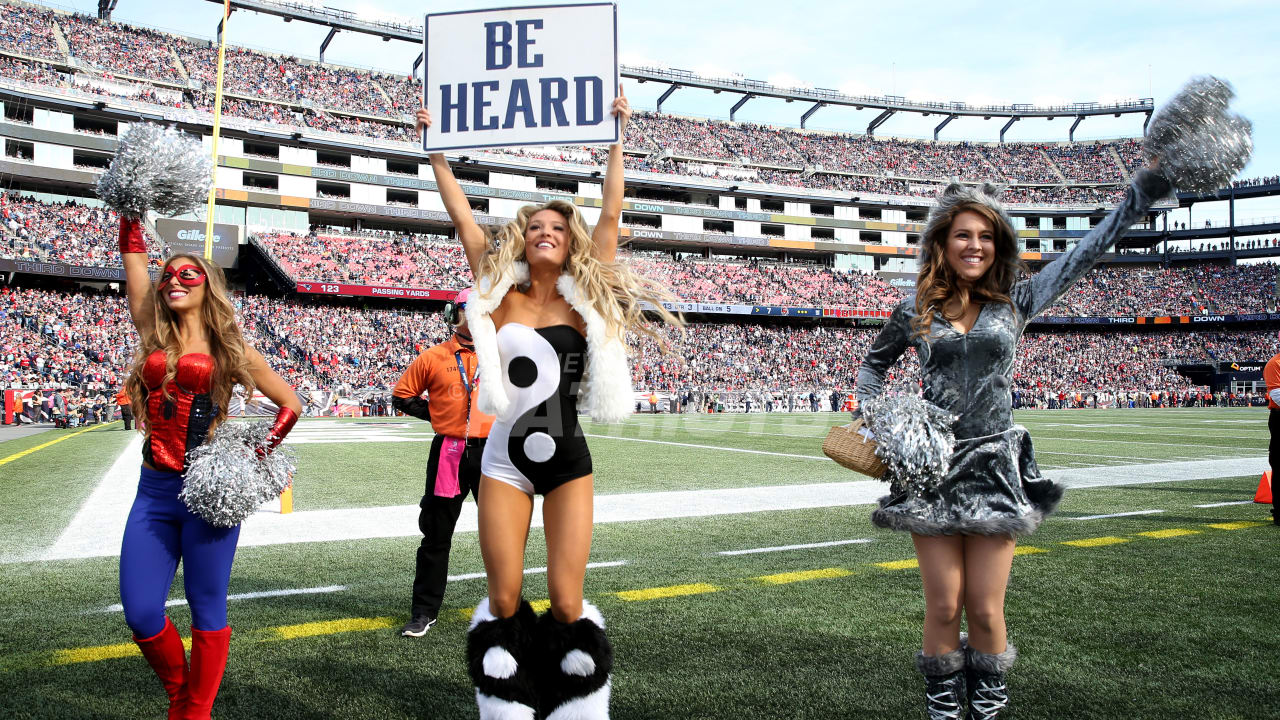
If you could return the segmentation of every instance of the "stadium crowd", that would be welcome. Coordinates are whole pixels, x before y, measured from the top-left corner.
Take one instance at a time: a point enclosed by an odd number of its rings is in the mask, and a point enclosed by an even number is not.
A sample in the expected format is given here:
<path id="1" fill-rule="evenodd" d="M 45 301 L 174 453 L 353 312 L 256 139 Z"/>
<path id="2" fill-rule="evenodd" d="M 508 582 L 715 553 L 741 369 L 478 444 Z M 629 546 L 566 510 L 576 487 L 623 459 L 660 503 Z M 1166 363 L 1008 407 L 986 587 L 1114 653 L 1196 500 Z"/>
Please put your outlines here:
<path id="1" fill-rule="evenodd" d="M 820 172 L 774 177 L 783 184 L 860 192 L 886 192 L 874 187 L 876 180 L 894 178 L 939 182 L 954 178 L 1047 186 L 1019 188 L 1007 198 L 1010 202 L 1047 203 L 1115 202 L 1119 198 L 1115 187 L 1142 164 L 1140 141 L 1132 139 L 1105 143 L 1008 143 L 932 142 L 790 129 L 641 112 L 635 115 L 627 145 L 634 152 L 669 151 L 678 158 L 697 158 L 720 162 L 745 161 L 773 167 L 812 168 Z M 223 112 L 233 116 L 391 140 L 412 141 L 412 129 L 404 124 L 420 98 L 420 84 L 413 78 L 327 64 L 232 46 L 227 55 L 226 90 L 234 100 Z M 185 88 L 189 79 L 208 89 L 214 85 L 216 50 L 212 42 L 36 7 L 4 4 L 0 6 L 0 51 L 62 62 L 75 58 L 82 72 L 141 78 Z M 2 74 L 31 82 L 60 84 L 66 81 L 57 73 L 25 62 L 0 64 Z M 596 165 L 602 160 L 596 151 L 547 158 Z M 204 91 L 188 91 L 188 105 L 204 111 L 210 108 Z M 680 172 L 678 161 L 652 161 L 654 171 Z M 289 105 L 288 111 L 252 101 L 256 98 Z M 163 102 L 154 96 L 128 94 L 131 98 Z M 1262 179 L 1238 181 L 1240 187 L 1261 183 Z M 66 39 L 67 51 L 60 49 L 58 32 Z M 853 173 L 856 179 L 831 173 Z"/>
<path id="2" fill-rule="evenodd" d="M 728 322 L 691 324 L 683 330 L 658 326 L 658 342 L 640 334 L 629 337 L 635 390 L 677 397 L 752 399 L 758 409 L 816 396 L 846 395 L 878 329 L 825 325 L 770 325 Z M 1280 351 L 1280 343 L 1272 331 L 1194 332 L 1104 332 L 1031 330 L 1019 348 L 1013 390 L 1021 406 L 1050 407 L 1142 396 L 1149 402 L 1185 403 L 1189 393 L 1203 403 L 1206 389 L 1194 387 L 1164 361 L 1263 360 Z M 447 331 L 438 313 L 336 305 L 324 300 L 277 299 L 236 294 L 233 300 L 246 338 L 299 391 L 324 390 L 345 397 L 382 397 L 419 351 L 443 339 Z M 126 377 L 136 341 L 122 294 L 4 287 L 0 291 L 0 382 L 5 388 L 20 387 L 72 392 L 78 398 L 114 393 Z M 911 351 L 891 373 L 890 385 L 906 391 L 916 386 L 919 370 Z"/>
<path id="3" fill-rule="evenodd" d="M 50 59 L 63 59 L 64 55 L 59 47 L 54 34 L 54 12 L 45 9 L 32 7 L 6 5 L 0 9 L 0 48 L 30 57 Z"/>
<path id="4" fill-rule="evenodd" d="M 73 202 L 48 203 L 15 193 L 0 194 L 0 257 L 7 259 L 52 262 L 98 267 L 119 266 L 117 237 L 118 219 L 114 212 Z M 153 241 L 149 246 L 151 264 L 158 266 L 163 248 Z"/>
<path id="5" fill-rule="evenodd" d="M 817 264 L 747 259 L 677 257 L 661 252 L 625 250 L 620 257 L 689 301 L 802 306 L 833 305 L 889 310 L 902 294 L 875 274 L 838 270 Z M 1046 313 L 1061 316 L 1108 315 L 1173 315 L 1266 312 L 1277 307 L 1276 267 L 1275 263 L 1233 266 L 1207 264 L 1170 267 L 1149 266 L 1097 268 Z M 259 243 L 282 270 L 295 280 L 444 289 L 463 288 L 470 283 L 469 269 L 457 243 L 442 236 L 372 231 L 357 234 L 337 229 L 320 229 L 308 235 L 270 233 L 257 236 Z M 15 192 L 0 194 L 0 258 L 101 267 L 114 266 L 116 217 L 113 212 L 73 202 L 46 202 Z M 157 264 L 165 249 L 157 241 L 151 242 L 152 264 Z"/>
<path id="6" fill-rule="evenodd" d="M 939 182 L 954 178 L 1038 185 L 1020 185 L 1006 197 L 1011 203 L 1089 203 L 1118 201 L 1125 170 L 1137 167 L 1137 142 L 1070 144 L 935 142 L 787 129 L 642 112 L 635 115 L 626 140 L 633 154 L 667 150 L 673 158 L 631 158 L 649 171 L 679 173 L 688 159 L 710 160 L 712 166 L 741 160 L 763 166 L 818 170 L 808 173 L 760 169 L 761 181 L 821 189 L 931 196 L 932 186 L 905 180 Z M 421 93 L 415 79 L 234 47 L 227 53 L 227 116 L 397 141 L 412 141 L 412 128 L 405 124 Z M 216 51 L 212 43 L 79 15 L 13 5 L 0 5 L 0 50 L 65 62 L 71 59 L 59 49 L 55 34 L 60 29 L 81 72 L 142 78 L 186 89 L 189 79 L 205 90 L 184 90 L 189 107 L 206 112 L 212 108 L 207 91 L 214 84 Z M 603 158 L 597 148 L 519 149 L 524 156 L 598 166 Z M 33 82 L 63 84 L 58 73 L 26 64 L 0 66 L 6 76 Z M 734 163 L 713 174 L 741 180 L 741 168 Z M 160 101 L 153 95 L 128 93 L 133 99 Z M 108 93 L 112 90 L 95 87 L 92 92 Z"/>
<path id="7" fill-rule="evenodd" d="M 279 266 L 294 279 L 359 284 L 387 284 L 410 287 L 451 289 L 465 287 L 470 281 L 470 274 L 457 242 L 439 236 L 381 233 L 362 235 L 314 234 L 304 236 L 292 234 L 275 233 L 257 236 Z"/>
<path id="8" fill-rule="evenodd" d="M 123 382 L 136 339 L 124 296 L 112 293 L 58 292 L 7 287 L 0 288 L 0 338 L 0 379 L 5 387 L 71 388 L 83 392 L 115 389 Z"/>
<path id="9" fill-rule="evenodd" d="M 902 296 L 902 292 L 873 273 L 839 270 L 811 263 L 681 257 L 662 252 L 623 250 L 618 257 L 671 290 L 682 300 L 702 302 L 802 306 L 844 306 L 888 311 Z M 1056 316 L 1148 316 L 1259 312 L 1277 306 L 1275 263 L 1237 266 L 1199 265 L 1180 267 L 1107 267 L 1094 269 L 1044 314 Z M 457 243 L 440 236 L 372 233 L 365 235 L 265 235 L 259 237 L 279 266 L 296 280 L 454 289 L 470 284 L 470 272 Z"/>

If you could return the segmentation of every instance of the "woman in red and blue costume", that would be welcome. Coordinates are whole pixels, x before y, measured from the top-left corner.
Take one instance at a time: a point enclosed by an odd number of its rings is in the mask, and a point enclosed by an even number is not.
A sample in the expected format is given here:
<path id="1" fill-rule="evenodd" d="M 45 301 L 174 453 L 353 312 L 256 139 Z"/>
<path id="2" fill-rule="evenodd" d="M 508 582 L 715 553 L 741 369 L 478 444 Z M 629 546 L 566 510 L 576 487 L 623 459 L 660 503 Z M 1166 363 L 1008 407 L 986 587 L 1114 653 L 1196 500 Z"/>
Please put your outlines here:
<path id="1" fill-rule="evenodd" d="M 147 248 L 140 221 L 122 217 L 119 238 L 128 291 L 129 309 L 140 338 L 139 354 L 125 387 L 145 435 L 139 490 L 127 520 L 120 557 L 120 591 L 125 618 L 144 657 L 162 681 L 169 698 L 169 718 L 208 720 L 225 668 L 231 631 L 227 621 L 227 590 L 240 527 L 217 528 L 191 512 L 179 498 L 188 451 L 202 444 L 227 414 L 233 386 L 240 383 L 250 393 L 257 388 L 280 407 L 268 441 L 269 450 L 279 446 L 302 410 L 295 392 L 241 336 L 221 269 L 195 255 L 170 256 L 154 286 L 148 273 Z M 189 667 L 180 634 L 165 613 L 165 602 L 180 560 L 183 564 L 185 592 L 191 614 L 191 654 Z"/>

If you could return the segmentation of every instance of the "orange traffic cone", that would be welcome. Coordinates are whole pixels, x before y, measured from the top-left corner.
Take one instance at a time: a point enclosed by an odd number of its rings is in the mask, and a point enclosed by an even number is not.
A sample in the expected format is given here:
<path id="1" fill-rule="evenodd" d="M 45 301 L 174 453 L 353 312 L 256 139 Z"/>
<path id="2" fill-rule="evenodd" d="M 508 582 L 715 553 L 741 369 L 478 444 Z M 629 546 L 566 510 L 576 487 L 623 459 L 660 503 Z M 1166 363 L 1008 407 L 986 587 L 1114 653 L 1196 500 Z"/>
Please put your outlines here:
<path id="1" fill-rule="evenodd" d="M 1271 504 L 1273 501 L 1272 488 L 1272 473 L 1269 469 L 1262 474 L 1253 502 L 1263 504 Z"/>

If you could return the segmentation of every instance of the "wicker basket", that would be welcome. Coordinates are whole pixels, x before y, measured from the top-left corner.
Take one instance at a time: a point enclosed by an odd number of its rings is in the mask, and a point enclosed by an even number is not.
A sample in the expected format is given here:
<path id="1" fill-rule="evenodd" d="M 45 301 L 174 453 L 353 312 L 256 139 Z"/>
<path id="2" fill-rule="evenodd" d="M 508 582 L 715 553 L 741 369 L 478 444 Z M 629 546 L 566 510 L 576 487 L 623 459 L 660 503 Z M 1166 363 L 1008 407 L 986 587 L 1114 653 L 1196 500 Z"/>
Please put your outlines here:
<path id="1" fill-rule="evenodd" d="M 860 418 L 849 424 L 831 428 L 823 443 L 822 449 L 825 455 L 836 461 L 840 465 L 856 472 L 878 479 L 887 471 L 887 467 L 876 454 L 876 442 L 858 434 L 866 423 Z"/>

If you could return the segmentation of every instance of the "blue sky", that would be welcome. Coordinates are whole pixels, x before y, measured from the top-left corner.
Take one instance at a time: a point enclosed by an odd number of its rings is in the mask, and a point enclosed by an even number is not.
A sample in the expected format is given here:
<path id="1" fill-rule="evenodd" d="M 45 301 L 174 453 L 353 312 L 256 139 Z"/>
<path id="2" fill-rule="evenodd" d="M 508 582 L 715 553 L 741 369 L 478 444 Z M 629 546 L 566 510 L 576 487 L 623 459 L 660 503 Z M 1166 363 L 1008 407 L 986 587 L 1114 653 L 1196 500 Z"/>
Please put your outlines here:
<path id="1" fill-rule="evenodd" d="M 900 1 L 896 3 L 618 0 L 620 57 L 625 64 L 657 64 L 715 75 L 738 74 L 783 85 L 834 88 L 858 94 L 896 94 L 912 99 L 1044 104 L 1154 97 L 1158 105 L 1194 74 L 1214 74 L 1229 80 L 1238 91 L 1236 109 L 1254 122 L 1256 152 L 1245 176 L 1280 174 L 1280 46 L 1274 36 L 1280 25 L 1280 3 L 1221 0 L 1214 2 L 1147 1 L 1062 3 L 1027 0 L 1021 3 Z M 205 0 L 120 0 L 114 18 L 205 38 L 213 36 L 221 7 Z M 315 58 L 326 29 L 237 11 L 230 26 L 230 42 Z M 341 32 L 329 47 L 328 61 L 406 73 L 420 48 Z M 394 15 L 419 21 L 424 12 L 538 3 L 453 0 L 443 3 L 416 3 L 388 0 L 324 0 L 322 4 L 368 15 Z M 682 89 L 663 105 L 668 112 L 726 118 L 735 97 Z M 740 120 L 797 126 L 805 106 L 756 98 L 737 115 Z M 1142 115 L 1086 120 L 1077 131 L 1077 139 L 1140 135 Z M 809 121 L 812 127 L 862 132 L 875 112 L 824 108 Z M 1022 120 L 1009 131 L 1008 139 L 1065 139 L 1071 120 Z M 898 115 L 877 131 L 882 135 L 926 138 L 940 118 Z M 995 139 L 1003 122 L 959 119 L 943 130 L 944 139 Z M 625 88 L 635 107 L 652 109 L 663 86 L 630 84 Z M 1243 217 L 1280 215 L 1280 201 L 1257 201 L 1237 211 Z M 61 0 L 58 6 L 95 13 L 97 0 Z"/>

